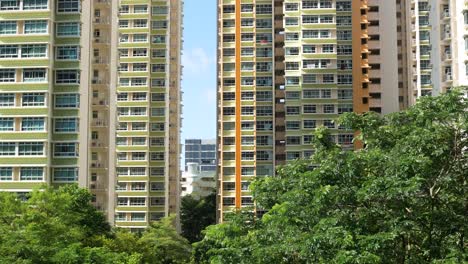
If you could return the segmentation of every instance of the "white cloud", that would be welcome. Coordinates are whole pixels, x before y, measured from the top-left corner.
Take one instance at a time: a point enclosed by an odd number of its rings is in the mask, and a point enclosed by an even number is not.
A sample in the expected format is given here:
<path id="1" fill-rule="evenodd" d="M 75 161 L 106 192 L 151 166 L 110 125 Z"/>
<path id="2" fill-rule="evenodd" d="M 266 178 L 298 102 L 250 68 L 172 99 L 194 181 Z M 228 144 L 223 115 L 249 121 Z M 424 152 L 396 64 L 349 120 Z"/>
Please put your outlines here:
<path id="1" fill-rule="evenodd" d="M 184 68 L 185 73 L 192 73 L 197 74 L 206 73 L 215 63 L 215 57 L 209 56 L 206 51 L 202 48 L 194 48 L 189 51 L 184 53 L 182 57 L 182 64 Z"/>

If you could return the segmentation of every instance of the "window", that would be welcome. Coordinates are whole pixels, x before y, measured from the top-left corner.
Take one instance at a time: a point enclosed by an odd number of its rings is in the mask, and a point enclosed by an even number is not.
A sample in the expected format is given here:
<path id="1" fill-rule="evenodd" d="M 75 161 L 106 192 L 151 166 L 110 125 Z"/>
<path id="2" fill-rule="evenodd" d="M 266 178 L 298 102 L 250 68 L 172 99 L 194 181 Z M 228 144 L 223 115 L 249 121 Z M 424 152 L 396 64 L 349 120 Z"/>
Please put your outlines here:
<path id="1" fill-rule="evenodd" d="M 79 107 L 79 95 L 77 94 L 58 94 L 56 95 L 55 96 L 55 103 L 54 107 L 57 108 L 75 108 Z"/>
<path id="2" fill-rule="evenodd" d="M 146 204 L 146 198 L 142 197 L 131 197 L 130 199 L 129 197 L 130 205 L 131 206 L 145 206 Z"/>
<path id="3" fill-rule="evenodd" d="M 0 83 L 3 82 L 15 82 L 15 75 L 16 77 L 15 70 L 13 69 L 0 69 Z M 0 106 L 2 105 L 0 99 Z"/>
<path id="4" fill-rule="evenodd" d="M 8 10 L 19 10 L 19 7 L 20 5 L 18 0 L 1 0 L 0 3 L 0 9 L 1 11 Z"/>
<path id="5" fill-rule="evenodd" d="M 304 105 L 303 108 L 303 113 L 306 114 L 315 113 L 317 112 L 317 108 L 316 105 Z"/>
<path id="6" fill-rule="evenodd" d="M 146 42 L 148 41 L 147 36 L 146 34 L 134 34 L 133 37 L 133 42 Z"/>
<path id="7" fill-rule="evenodd" d="M 15 156 L 16 152 L 16 145 L 15 143 L 7 142 L 0 142 L 0 156 Z"/>
<path id="8" fill-rule="evenodd" d="M 15 104 L 15 94 L 11 93 L 0 93 L 0 107 L 5 107 L 14 106 Z"/>
<path id="9" fill-rule="evenodd" d="M 76 132 L 78 129 L 78 119 L 74 118 L 59 118 L 55 119 L 54 127 L 54 131 L 58 133 L 63 132 Z"/>
<path id="10" fill-rule="evenodd" d="M 56 84 L 79 84 L 80 82 L 80 77 L 79 70 L 57 70 L 56 73 Z"/>
<path id="11" fill-rule="evenodd" d="M 352 99 L 353 95 L 353 93 L 352 89 L 339 89 L 338 92 L 338 99 Z"/>
<path id="12" fill-rule="evenodd" d="M 146 5 L 134 5 L 134 7 L 133 12 L 136 13 L 148 13 L 148 6 Z M 163 7 L 158 7 L 161 8 Z"/>
<path id="13" fill-rule="evenodd" d="M 136 28 L 146 28 L 147 26 L 147 20 L 145 19 L 137 19 L 133 20 L 133 27 Z"/>
<path id="14" fill-rule="evenodd" d="M 23 69 L 23 82 L 35 82 L 33 83 L 40 82 L 46 82 L 46 69 Z"/>
<path id="15" fill-rule="evenodd" d="M 78 168 L 74 167 L 65 167 L 63 168 L 54 168 L 53 171 L 53 181 L 56 182 L 76 182 L 78 179 Z"/>
<path id="16" fill-rule="evenodd" d="M 165 204 L 165 197 L 151 197 L 150 200 L 150 205 L 153 206 L 164 206 Z"/>
<path id="17" fill-rule="evenodd" d="M 40 142 L 20 142 L 18 145 L 18 152 L 19 156 L 39 156 L 44 155 L 44 143 Z"/>
<path id="18" fill-rule="evenodd" d="M 303 98 L 308 99 L 313 98 L 311 99 L 320 98 L 320 91 L 318 90 L 303 90 Z"/>
<path id="19" fill-rule="evenodd" d="M 316 128 L 316 120 L 304 120 L 303 123 L 303 128 L 306 129 L 312 129 Z"/>
<path id="20" fill-rule="evenodd" d="M 40 167 L 22 167 L 20 170 L 20 180 L 23 181 L 41 181 L 43 180 L 44 168 Z"/>
<path id="21" fill-rule="evenodd" d="M 164 153 L 165 152 L 152 152 L 150 153 L 151 157 L 151 160 L 154 161 L 164 161 L 165 156 Z"/>
<path id="22" fill-rule="evenodd" d="M 58 0 L 57 5 L 57 12 L 60 13 L 81 12 L 80 11 L 80 0 Z"/>
<path id="23" fill-rule="evenodd" d="M 45 119 L 42 117 L 24 117 L 22 118 L 21 127 L 21 131 L 44 131 L 45 129 Z"/>
<path id="24" fill-rule="evenodd" d="M 43 34 L 47 33 L 47 25 L 48 25 L 47 21 L 43 20 L 35 20 L 31 21 L 25 21 L 24 24 L 24 34 Z"/>
<path id="25" fill-rule="evenodd" d="M 152 29 L 156 30 L 161 29 L 166 29 L 168 26 L 168 21 L 164 20 L 155 20 L 151 22 Z"/>
<path id="26" fill-rule="evenodd" d="M 10 118 L 0 117 L 0 132 L 3 131 L 14 131 L 14 118 Z"/>
<path id="27" fill-rule="evenodd" d="M 0 58 L 17 58 L 18 56 L 18 46 L 16 45 L 0 45 Z"/>
<path id="28" fill-rule="evenodd" d="M 256 5 L 256 14 L 272 14 L 272 5 L 264 4 L 260 4 Z"/>
<path id="29" fill-rule="evenodd" d="M 335 106 L 331 104 L 327 104 L 323 105 L 323 113 L 335 113 Z"/>
<path id="30" fill-rule="evenodd" d="M 55 143 L 54 146 L 54 157 L 74 157 L 78 156 L 78 144 L 76 143 Z"/>
<path id="31" fill-rule="evenodd" d="M 0 181 L 12 181 L 13 172 L 13 168 L 11 167 L 0 167 Z"/>
<path id="32" fill-rule="evenodd" d="M 57 23 L 57 35 L 58 37 L 62 37 L 79 36 L 80 34 L 80 26 L 79 22 L 63 22 L 61 23 Z"/>
<path id="33" fill-rule="evenodd" d="M 23 10 L 36 10 L 47 9 L 48 7 L 48 0 L 23 0 Z"/>
<path id="34" fill-rule="evenodd" d="M 0 34 L 2 35 L 6 35 L 17 34 L 17 22 L 15 21 L 0 21 Z M 1 5 L 5 1 L 1 1 L 0 4 Z M 2 6 L 0 6 L 0 10 L 2 10 L 1 7 Z"/>
<path id="35" fill-rule="evenodd" d="M 79 53 L 80 49 L 79 46 L 58 46 L 56 49 L 56 59 L 59 60 L 78 60 L 79 58 Z"/>

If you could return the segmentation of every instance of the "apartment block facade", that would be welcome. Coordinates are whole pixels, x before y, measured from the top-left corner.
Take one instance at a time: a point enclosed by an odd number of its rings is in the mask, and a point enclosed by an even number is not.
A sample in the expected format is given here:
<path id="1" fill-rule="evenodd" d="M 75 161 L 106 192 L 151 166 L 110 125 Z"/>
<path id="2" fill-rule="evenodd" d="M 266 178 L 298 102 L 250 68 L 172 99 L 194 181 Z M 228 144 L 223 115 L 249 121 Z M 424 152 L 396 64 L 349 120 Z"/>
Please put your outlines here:
<path id="1" fill-rule="evenodd" d="M 218 2 L 218 167 L 218 220 L 223 222 L 224 214 L 238 208 L 255 206 L 247 186 L 253 177 L 270 176 L 275 174 L 275 166 L 313 154 L 312 133 L 316 127 L 323 125 L 331 129 L 333 139 L 344 147 L 352 148 L 353 132 L 337 125 L 334 121 L 342 112 L 365 112 L 369 110 L 369 66 L 367 1 L 304 0 L 262 1 L 223 0 Z M 255 208 L 261 214 L 261 208 Z"/>
<path id="2" fill-rule="evenodd" d="M 69 183 L 77 183 L 93 192 L 95 205 L 107 214 L 110 222 L 122 227 L 145 228 L 151 221 L 178 211 L 179 182 L 180 84 L 181 71 L 180 67 L 182 2 L 173 0 L 169 1 L 53 0 L 7 0 L 0 3 L 0 190 L 21 193 L 30 192 L 32 188 L 45 184 L 56 186 Z"/>
<path id="3" fill-rule="evenodd" d="M 414 103 L 418 97 L 426 95 L 437 95 L 447 91 L 453 86 L 464 86 L 468 85 L 468 72 L 467 61 L 468 39 L 466 35 L 468 32 L 468 11 L 467 2 L 463 0 L 413 0 L 407 2 L 405 11 L 408 15 L 406 20 L 408 45 L 411 49 L 408 48 L 408 64 L 410 68 L 408 70 L 410 78 L 409 83 L 410 90 L 409 97 L 410 103 Z"/>

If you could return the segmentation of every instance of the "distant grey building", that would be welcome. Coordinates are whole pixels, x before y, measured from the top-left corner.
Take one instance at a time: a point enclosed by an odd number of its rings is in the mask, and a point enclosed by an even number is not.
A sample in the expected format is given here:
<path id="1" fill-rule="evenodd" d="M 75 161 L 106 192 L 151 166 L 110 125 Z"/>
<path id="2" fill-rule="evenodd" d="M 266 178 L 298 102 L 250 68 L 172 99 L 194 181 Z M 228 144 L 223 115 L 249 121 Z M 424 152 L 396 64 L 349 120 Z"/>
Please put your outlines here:
<path id="1" fill-rule="evenodd" d="M 200 172 L 216 172 L 216 140 L 214 139 L 207 140 L 203 139 L 185 139 L 185 171 L 189 170 L 188 169 L 187 164 L 190 163 L 198 163 L 200 167 Z"/>

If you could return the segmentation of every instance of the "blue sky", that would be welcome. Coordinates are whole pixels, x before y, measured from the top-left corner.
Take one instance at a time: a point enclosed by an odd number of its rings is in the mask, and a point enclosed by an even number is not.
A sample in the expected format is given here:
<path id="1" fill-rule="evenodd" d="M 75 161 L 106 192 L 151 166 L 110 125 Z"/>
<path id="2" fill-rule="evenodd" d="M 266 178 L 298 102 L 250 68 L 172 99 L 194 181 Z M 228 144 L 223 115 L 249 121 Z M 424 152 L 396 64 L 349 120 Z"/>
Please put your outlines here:
<path id="1" fill-rule="evenodd" d="M 183 91 L 183 105 L 182 143 L 188 138 L 202 138 L 206 139 L 215 138 L 216 134 L 216 25 L 217 21 L 216 12 L 217 5 L 215 0 L 185 0 L 184 8 L 183 57 L 182 55 L 183 71 L 182 89 Z"/>

